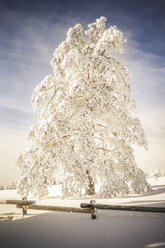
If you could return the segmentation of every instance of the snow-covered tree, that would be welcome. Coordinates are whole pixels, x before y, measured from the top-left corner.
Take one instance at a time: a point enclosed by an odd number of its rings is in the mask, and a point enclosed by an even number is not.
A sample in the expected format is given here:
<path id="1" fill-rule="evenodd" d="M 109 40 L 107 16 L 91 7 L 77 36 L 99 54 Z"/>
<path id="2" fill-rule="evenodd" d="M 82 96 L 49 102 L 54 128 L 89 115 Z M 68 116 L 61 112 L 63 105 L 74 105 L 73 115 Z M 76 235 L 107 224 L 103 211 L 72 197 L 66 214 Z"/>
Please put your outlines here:
<path id="1" fill-rule="evenodd" d="M 10 183 L 12 184 L 7 185 L 7 189 L 9 190 L 13 189 L 17 189 L 17 184 L 14 182 Z"/>
<path id="2" fill-rule="evenodd" d="M 1 184 L 0 186 L 0 190 L 4 190 L 4 188 Z"/>
<path id="3" fill-rule="evenodd" d="M 62 190 L 65 197 L 75 195 L 80 195 L 84 187 L 89 194 L 94 192 L 94 185 L 98 180 L 102 182 L 102 186 L 100 190 L 101 197 L 108 197 L 115 196 L 119 194 L 127 194 L 129 190 L 139 193 L 146 192 L 149 188 L 143 171 L 137 168 L 131 144 L 136 144 L 147 148 L 147 142 L 139 119 L 132 114 L 135 110 L 135 102 L 131 95 L 131 87 L 129 83 L 130 75 L 128 69 L 111 55 L 113 51 L 117 51 L 122 52 L 122 44 L 126 42 L 122 32 L 115 26 L 106 29 L 105 24 L 106 18 L 102 17 L 93 23 L 88 25 L 89 28 L 84 35 L 82 26 L 78 24 L 74 27 L 69 29 L 66 40 L 61 43 L 54 53 L 54 57 L 51 61 L 54 71 L 54 75 L 48 75 L 44 79 L 34 90 L 32 98 L 32 105 L 34 109 L 40 108 L 40 112 L 37 123 L 31 127 L 28 138 L 29 142 L 23 153 L 18 157 L 17 162 L 18 167 L 22 170 L 22 178 L 19 184 L 19 191 L 22 196 L 27 196 L 31 192 L 39 196 L 45 196 L 48 192 L 48 186 L 52 185 L 54 181 L 54 177 L 62 183 Z"/>
<path id="4" fill-rule="evenodd" d="M 149 173 L 149 178 L 157 178 L 165 176 L 165 174 L 164 170 L 159 169 L 161 168 L 156 167 L 154 168 L 152 168 Z"/>

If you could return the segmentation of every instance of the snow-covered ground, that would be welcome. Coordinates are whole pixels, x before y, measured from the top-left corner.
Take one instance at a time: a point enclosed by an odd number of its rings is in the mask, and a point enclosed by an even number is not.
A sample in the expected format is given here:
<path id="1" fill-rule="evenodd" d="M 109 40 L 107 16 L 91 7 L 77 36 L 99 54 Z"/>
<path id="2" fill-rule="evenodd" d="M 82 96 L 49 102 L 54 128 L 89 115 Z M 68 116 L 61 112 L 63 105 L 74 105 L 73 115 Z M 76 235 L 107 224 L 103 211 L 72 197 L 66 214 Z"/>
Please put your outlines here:
<path id="1" fill-rule="evenodd" d="M 165 213 L 151 213 L 137 212 L 106 210 L 98 210 L 98 217 L 96 220 L 92 220 L 89 214 L 72 213 L 36 211 L 34 210 L 28 210 L 29 215 L 33 218 L 26 218 L 13 221 L 0 221 L 0 248 L 7 248 L 13 247 L 22 248 L 34 248 L 38 247 L 43 248 L 82 248 L 86 247 L 95 248 L 140 248 L 144 247 L 148 248 L 153 247 L 165 247 Z M 152 184 L 153 191 L 149 194 L 142 196 L 136 195 L 131 195 L 122 198 L 104 199 L 99 199 L 97 195 L 93 196 L 96 201 L 100 203 L 134 205 L 157 206 L 165 207 L 165 177 L 156 179 L 151 179 L 148 181 Z M 71 198 L 62 200 L 60 197 L 60 186 L 56 186 L 51 189 L 50 194 L 47 198 L 43 199 L 37 200 L 37 204 L 47 205 L 70 206 L 74 206 L 79 207 L 80 202 L 89 202 L 91 198 L 86 197 L 78 198 Z M 1 214 L 16 215 L 21 217 L 21 210 L 16 208 L 14 205 L 0 205 L 0 210 Z M 0 201 L 7 199 L 20 199 L 15 190 L 7 190 L 3 191 L 0 191 Z"/>
<path id="2" fill-rule="evenodd" d="M 91 199 L 95 199 L 97 203 L 107 204 L 111 204 L 136 205 L 146 206 L 165 207 L 165 177 L 161 177 L 156 179 L 152 178 L 153 179 L 148 179 L 148 181 L 152 186 L 153 191 L 147 194 L 143 195 L 137 195 L 133 194 L 125 197 L 106 199 L 100 199 L 97 193 L 91 197 L 91 196 L 74 197 L 65 199 L 61 199 L 61 186 L 59 185 L 53 186 L 50 190 L 49 196 L 45 198 L 41 199 L 35 199 L 37 204 L 44 205 L 55 205 L 60 206 L 79 207 L 81 202 L 90 202 Z M 17 209 L 15 205 L 12 205 L 0 204 L 0 214 L 21 214 L 22 210 L 21 209 Z M 0 201 L 2 202 L 3 200 L 12 199 L 21 199 L 19 195 L 17 194 L 17 190 L 1 190 L 0 193 Z M 46 211 L 31 210 L 27 211 L 32 214 L 38 214 Z M 30 199 L 34 199 L 31 195 Z M 96 190 L 97 192 L 97 187 Z"/>

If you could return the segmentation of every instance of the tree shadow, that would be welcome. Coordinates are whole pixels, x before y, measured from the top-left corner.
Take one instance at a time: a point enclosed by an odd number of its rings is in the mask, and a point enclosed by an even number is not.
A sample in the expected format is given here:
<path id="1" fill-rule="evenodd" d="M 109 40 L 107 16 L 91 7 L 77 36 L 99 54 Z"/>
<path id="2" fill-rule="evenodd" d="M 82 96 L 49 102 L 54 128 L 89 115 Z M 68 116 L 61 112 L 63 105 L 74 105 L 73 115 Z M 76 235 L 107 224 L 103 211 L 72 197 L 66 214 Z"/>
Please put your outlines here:
<path id="1" fill-rule="evenodd" d="M 124 202 L 122 202 L 122 205 L 131 205 L 129 206 L 134 205 L 138 205 L 142 206 L 142 205 L 147 207 L 148 206 L 161 207 L 165 207 L 165 199 L 163 200 L 153 200 L 139 201 L 134 200 L 136 201 Z"/>
<path id="2" fill-rule="evenodd" d="M 165 185 L 161 185 L 157 186 L 155 185 L 153 186 L 152 187 L 152 191 L 145 194 L 144 196 L 148 196 L 160 194 L 165 193 Z M 155 188 L 157 189 L 154 189 Z"/>
<path id="3" fill-rule="evenodd" d="M 153 189 L 149 192 L 142 194 L 131 194 L 127 196 L 121 196 L 118 198 L 136 198 L 141 197 L 139 198 L 143 197 L 155 195 L 161 194 L 165 193 L 165 185 L 160 185 L 156 186 L 158 185 L 153 185 L 152 188 Z"/>
<path id="4" fill-rule="evenodd" d="M 152 188 L 161 188 L 165 187 L 165 185 L 153 185 Z"/>

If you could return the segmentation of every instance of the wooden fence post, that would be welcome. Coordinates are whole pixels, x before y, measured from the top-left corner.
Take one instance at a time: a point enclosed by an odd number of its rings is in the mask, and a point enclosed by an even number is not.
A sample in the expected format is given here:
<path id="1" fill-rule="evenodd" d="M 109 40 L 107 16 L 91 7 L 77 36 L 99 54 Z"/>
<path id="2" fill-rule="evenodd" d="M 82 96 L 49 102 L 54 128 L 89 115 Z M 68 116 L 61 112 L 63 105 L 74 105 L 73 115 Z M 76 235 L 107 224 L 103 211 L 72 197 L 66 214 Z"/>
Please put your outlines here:
<path id="1" fill-rule="evenodd" d="M 26 215 L 27 215 L 27 209 L 26 208 L 22 208 L 23 216 Z M 22 200 L 27 200 L 27 197 L 23 197 Z"/>
<path id="2" fill-rule="evenodd" d="M 97 215 L 97 210 L 94 205 L 96 203 L 95 200 L 91 200 L 90 202 L 91 206 L 91 209 L 95 210 L 94 211 L 91 216 L 92 219 L 96 219 L 97 218 L 96 213 Z"/>

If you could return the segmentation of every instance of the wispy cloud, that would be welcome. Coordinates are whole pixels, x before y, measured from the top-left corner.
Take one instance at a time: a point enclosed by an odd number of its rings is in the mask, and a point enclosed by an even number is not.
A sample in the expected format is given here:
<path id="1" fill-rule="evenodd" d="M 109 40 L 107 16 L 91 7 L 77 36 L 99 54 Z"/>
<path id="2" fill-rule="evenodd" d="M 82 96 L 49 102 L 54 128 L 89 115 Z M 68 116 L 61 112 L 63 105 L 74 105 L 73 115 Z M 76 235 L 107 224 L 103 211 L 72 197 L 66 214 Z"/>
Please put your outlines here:
<path id="1" fill-rule="evenodd" d="M 4 42 L 0 42 L 1 49 L 0 50 L 1 54 L 0 59 L 0 76 L 1 74 L 0 83 L 0 102 L 1 116 L 1 122 L 11 127 L 12 123 L 9 123 L 8 113 L 10 109 L 10 119 L 13 123 L 15 128 L 16 123 L 20 126 L 21 118 L 26 119 L 27 122 L 32 117 L 28 115 L 33 113 L 31 106 L 31 96 L 34 88 L 46 75 L 53 72 L 49 62 L 53 56 L 54 49 L 55 49 L 65 36 L 68 23 L 74 21 L 71 19 L 66 22 L 66 16 L 62 23 L 58 22 L 53 25 L 47 20 L 40 18 L 30 17 L 26 19 L 22 12 L 22 14 L 9 10 L 5 10 L 9 12 L 4 14 L 9 16 L 9 20 L 6 24 L 5 31 L 3 35 Z M 19 26 L 19 30 L 15 30 L 16 33 L 6 45 L 4 35 L 8 36 L 8 25 L 11 23 L 15 23 L 15 28 Z M 22 112 L 18 118 L 16 111 L 20 111 Z M 9 109 L 6 111 L 3 109 Z"/>
<path id="2" fill-rule="evenodd" d="M 3 108 L 12 109 L 10 110 L 20 111 L 24 113 L 34 114 L 34 111 L 28 108 L 20 106 L 21 105 L 16 105 L 14 102 L 14 104 L 10 102 L 6 102 L 6 98 L 4 101 L 4 99 L 0 99 L 0 109 L 1 107 Z"/>
<path id="3" fill-rule="evenodd" d="M 128 42 L 125 46 L 125 53 L 117 57 L 127 65 L 132 75 L 131 82 L 133 95 L 136 101 L 137 107 L 137 114 L 141 121 L 147 137 L 149 151 L 146 152 L 141 148 L 136 147 L 135 150 L 136 160 L 138 165 L 146 170 L 157 167 L 162 169 L 165 168 L 165 159 L 164 155 L 165 143 L 165 101 L 164 97 L 165 93 L 165 74 L 164 59 L 162 56 L 153 54 L 154 53 L 146 52 L 140 49 L 140 44 L 133 40 L 128 31 L 127 34 Z"/>

